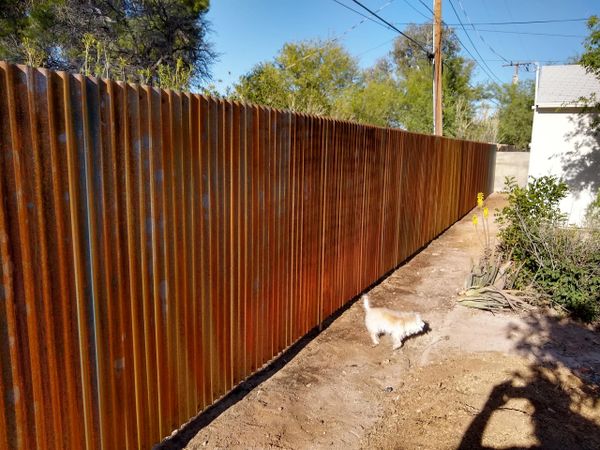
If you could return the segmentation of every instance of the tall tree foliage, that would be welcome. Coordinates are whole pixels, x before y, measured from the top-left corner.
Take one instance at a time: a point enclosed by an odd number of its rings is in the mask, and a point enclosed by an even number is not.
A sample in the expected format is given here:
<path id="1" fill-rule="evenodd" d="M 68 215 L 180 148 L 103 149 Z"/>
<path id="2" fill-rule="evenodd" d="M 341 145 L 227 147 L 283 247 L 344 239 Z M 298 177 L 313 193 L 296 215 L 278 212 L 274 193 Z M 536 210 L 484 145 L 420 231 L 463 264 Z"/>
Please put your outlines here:
<path id="1" fill-rule="evenodd" d="M 426 54 L 409 40 L 399 37 L 396 41 L 392 53 L 370 69 L 359 71 L 357 62 L 336 42 L 309 41 L 286 44 L 273 61 L 260 63 L 247 74 L 241 77 L 234 89 L 235 96 L 240 99 L 275 107 L 326 115 L 377 125 L 399 127 L 412 131 L 430 133 L 432 129 L 432 66 Z M 483 89 L 470 87 L 473 64 L 459 55 L 460 46 L 452 29 L 447 29 L 443 37 L 444 64 L 444 133 L 453 136 L 466 137 L 458 134 L 457 114 L 472 120 L 475 114 L 475 102 L 483 97 Z M 432 39 L 432 25 L 411 25 L 405 31 L 418 41 L 430 46 Z"/>
<path id="2" fill-rule="evenodd" d="M 591 16 L 587 24 L 589 33 L 584 42 L 585 51 L 581 57 L 580 62 L 588 72 L 593 73 L 600 81 L 600 18 L 597 16 Z M 591 134 L 596 135 L 596 140 L 600 140 L 600 116 L 592 116 L 591 123 Z M 600 111 L 600 98 L 597 96 L 593 96 L 587 99 L 588 107 L 596 111 Z"/>
<path id="3" fill-rule="evenodd" d="M 273 62 L 267 62 L 256 65 L 248 74 L 242 76 L 234 88 L 234 96 L 240 99 L 273 107 L 309 113 L 329 115 L 333 115 L 333 105 L 342 92 L 357 80 L 358 70 L 356 62 L 343 47 L 332 41 L 306 41 L 285 44 Z"/>
<path id="4" fill-rule="evenodd" d="M 390 58 L 391 66 L 397 79 L 402 94 L 400 121 L 407 130 L 419 132 L 430 133 L 433 128 L 433 69 L 427 54 L 413 42 L 403 37 L 397 37 Z M 445 28 L 442 35 L 443 71 L 443 130 L 445 135 L 460 137 L 457 125 L 457 114 L 466 115 L 469 120 L 475 116 L 475 102 L 483 99 L 483 88 L 470 86 L 475 63 L 464 58 L 459 54 L 461 47 L 453 28 Z M 412 24 L 405 29 L 405 33 L 428 48 L 432 47 L 433 33 L 431 24 Z"/>
<path id="5" fill-rule="evenodd" d="M 521 81 L 517 84 L 505 84 L 497 88 L 496 97 L 500 104 L 498 111 L 499 126 L 498 129 L 498 143 L 510 144 L 524 150 L 527 149 L 531 139 L 533 116 L 534 93 L 535 85 L 531 79 L 525 81 Z"/>
<path id="6" fill-rule="evenodd" d="M 210 77 L 209 67 L 216 55 L 207 39 L 208 25 L 206 14 L 209 4 L 208 0 L 103 0 L 92 2 L 81 0 L 41 0 L 35 1 L 1 0 L 0 27 L 0 59 L 16 62 L 24 62 L 60 70 L 80 71 L 102 76 L 112 76 L 133 81 L 157 81 L 161 78 L 175 82 L 181 89 L 193 79 L 199 82 Z"/>
<path id="7" fill-rule="evenodd" d="M 588 27 L 589 33 L 584 42 L 585 51 L 580 60 L 581 64 L 585 67 L 587 71 L 596 75 L 596 77 L 600 78 L 600 18 L 597 16 L 591 16 L 588 21 Z"/>
<path id="8" fill-rule="evenodd" d="M 396 79 L 391 75 L 387 61 L 383 60 L 376 64 L 373 68 L 363 71 L 356 83 L 346 88 L 337 99 L 333 108 L 335 117 L 373 125 L 398 127 L 402 125 L 399 121 L 399 107 L 401 100 L 401 93 Z"/>

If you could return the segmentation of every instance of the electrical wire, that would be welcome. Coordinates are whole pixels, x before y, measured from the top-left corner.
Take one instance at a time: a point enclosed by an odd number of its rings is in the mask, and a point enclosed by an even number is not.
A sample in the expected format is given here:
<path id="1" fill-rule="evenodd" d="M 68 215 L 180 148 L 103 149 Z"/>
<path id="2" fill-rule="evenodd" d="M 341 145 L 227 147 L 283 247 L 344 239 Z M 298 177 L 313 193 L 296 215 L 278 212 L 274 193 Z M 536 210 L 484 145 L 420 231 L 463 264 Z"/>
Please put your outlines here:
<path id="1" fill-rule="evenodd" d="M 473 29 L 479 37 L 482 42 L 496 55 L 504 60 L 505 62 L 510 63 L 510 61 L 502 55 L 495 50 L 481 35 L 478 31 L 477 29 L 472 23 L 466 11 L 462 2 L 462 0 L 458 0 L 459 5 L 465 17 Z"/>
<path id="2" fill-rule="evenodd" d="M 581 38 L 585 38 L 587 36 L 581 35 L 566 34 L 546 33 L 526 32 L 522 31 L 512 30 L 497 30 L 485 29 L 479 28 L 478 30 L 482 32 L 511 34 L 541 36 L 556 37 Z"/>
<path id="3" fill-rule="evenodd" d="M 285 68 L 291 69 L 301 62 L 313 56 L 323 49 L 329 44 L 340 40 L 351 31 L 358 27 L 368 19 L 371 20 L 369 17 L 363 15 L 364 19 L 350 27 L 346 30 L 339 36 L 328 41 L 326 45 L 322 46 L 315 50 L 309 53 L 297 61 L 290 65 Z M 379 8 L 378 7 L 377 12 L 382 10 L 391 4 L 395 0 L 389 0 Z M 334 0 L 335 2 L 345 6 L 344 4 L 336 0 Z M 357 10 L 356 12 L 360 14 Z"/>
<path id="4" fill-rule="evenodd" d="M 473 41 L 468 33 L 464 24 L 461 20 L 453 4 L 452 0 L 449 0 L 449 3 L 453 10 L 465 34 L 472 46 L 474 50 L 480 58 L 481 62 L 479 65 L 489 78 L 495 78 L 498 82 L 502 83 L 501 79 L 497 76 L 495 74 L 491 68 L 487 64 L 482 56 L 479 52 Z M 459 37 L 459 41 L 471 56 L 476 59 L 466 48 L 462 43 Z"/>
<path id="5" fill-rule="evenodd" d="M 486 70 L 480 62 L 473 54 L 460 38 L 457 33 L 455 36 L 456 38 L 460 44 L 462 49 L 467 52 L 467 53 L 471 58 L 472 59 L 468 60 L 473 62 L 481 68 L 484 73 L 490 80 L 494 81 L 492 75 L 488 72 Z M 497 79 L 501 82 L 498 78 L 497 76 L 496 79 Z M 481 59 L 483 60 L 481 61 L 487 61 L 485 60 Z M 445 62 L 442 63 L 445 65 Z M 444 25 L 446 25 L 445 22 Z"/>
<path id="6" fill-rule="evenodd" d="M 567 19 L 545 20 L 523 21 L 517 21 L 495 22 L 472 22 L 473 25 L 480 26 L 480 25 L 487 26 L 493 26 L 516 25 L 531 25 L 542 24 L 557 23 L 580 22 L 586 22 L 589 20 L 586 18 L 579 19 Z M 408 25 L 414 22 L 394 22 L 395 25 Z M 460 23 L 452 23 L 444 22 L 445 25 L 450 26 L 460 26 Z"/>
<path id="7" fill-rule="evenodd" d="M 467 52 L 472 59 L 482 70 L 489 79 L 493 81 L 496 80 L 500 83 L 503 81 L 490 69 L 470 38 L 464 26 L 461 21 L 462 27 L 478 55 L 479 55 L 479 59 L 475 57 L 468 48 L 462 41 L 458 35 L 456 36 L 463 49 Z M 384 23 L 375 21 L 361 13 L 361 12 L 342 3 L 337 0 L 333 1 L 356 13 L 388 29 L 393 26 L 393 29 L 417 44 L 425 52 L 430 59 L 433 56 L 431 52 L 426 49 L 423 44 L 406 35 L 391 24 L 376 14 L 373 14 Z M 362 55 L 386 44 L 391 41 L 389 40 L 363 52 L 359 55 Z M 374 13 L 357 1 L 352 0 L 370 13 Z M 458 20 L 460 23 L 460 18 L 457 13 L 455 8 L 453 8 Z M 445 22 L 442 22 L 447 26 L 449 25 Z M 420 2 L 425 6 L 426 6 L 422 1 Z"/>
<path id="8" fill-rule="evenodd" d="M 365 54 L 370 52 L 383 46 L 392 42 L 397 38 L 395 36 L 394 38 L 386 40 L 386 41 L 379 44 L 374 47 L 367 49 L 360 53 L 355 55 L 356 58 L 359 58 Z"/>
<path id="9" fill-rule="evenodd" d="M 423 51 L 427 54 L 428 58 L 432 58 L 433 56 L 429 50 L 425 48 L 424 44 L 423 44 L 404 33 L 395 26 L 381 17 L 376 13 L 374 12 L 357 0 L 351 0 L 355 3 L 360 6 L 367 11 L 384 23 L 392 28 L 407 39 L 415 44 Z"/>
<path id="10" fill-rule="evenodd" d="M 393 29 L 389 26 L 387 26 L 380 22 L 375 20 L 372 18 L 349 6 L 338 0 L 333 0 L 334 2 L 351 11 L 378 25 L 383 27 L 389 30 Z"/>
<path id="11" fill-rule="evenodd" d="M 589 18 L 576 18 L 572 19 L 559 19 L 541 20 L 519 21 L 492 22 L 475 22 L 472 24 L 477 25 L 520 25 L 541 24 L 556 23 L 579 22 L 587 22 Z M 452 23 L 446 25 L 455 26 L 461 25 L 458 23 Z"/>
<path id="12" fill-rule="evenodd" d="M 467 46 L 463 43 L 458 35 L 455 36 L 459 42 L 464 50 L 470 55 L 472 59 L 482 70 L 490 80 L 497 79 L 501 84 L 501 81 L 494 73 L 485 62 L 477 50 L 468 33 L 464 30 L 472 44 L 474 49 L 480 57 L 482 62 L 481 64 L 469 50 Z M 427 10 L 434 14 L 433 10 L 422 0 L 418 0 Z M 447 22 L 443 21 L 441 22 L 447 27 L 451 26 Z M 454 7 L 453 7 L 455 14 L 460 23 L 460 19 L 458 16 Z M 498 56 L 503 57 L 495 52 Z M 464 28 L 462 22 L 460 24 Z M 486 70 L 486 66 L 489 72 Z M 485 64 L 485 67 L 482 65 Z"/>
<path id="13" fill-rule="evenodd" d="M 537 63 L 556 64 L 568 64 L 568 62 L 561 60 L 537 60 L 534 58 L 524 58 L 527 60 L 536 60 Z M 484 61 L 489 62 L 503 62 L 503 60 L 499 59 L 487 59 Z"/>
<path id="14" fill-rule="evenodd" d="M 420 4 L 421 3 L 432 15 L 435 15 L 434 11 L 432 10 L 430 6 L 426 4 L 423 0 L 418 0 Z"/>
<path id="15" fill-rule="evenodd" d="M 366 18 L 355 24 L 346 30 L 338 37 L 335 39 L 339 40 L 343 39 L 345 35 L 346 35 L 351 31 L 355 29 L 362 24 L 368 19 L 369 19 L 367 16 Z M 380 12 L 381 11 L 391 4 L 394 0 L 389 0 L 376 10 L 376 12 Z"/>
<path id="16" fill-rule="evenodd" d="M 507 0 L 503 0 L 503 3 L 508 14 L 510 20 L 514 22 L 514 18 L 510 10 Z M 526 48 L 526 47 L 522 38 L 519 34 L 517 37 L 520 44 L 521 48 Z M 486 3 L 484 1 L 484 7 L 490 16 L 489 11 Z"/>
<path id="17" fill-rule="evenodd" d="M 416 12 L 423 17 L 428 20 L 432 20 L 432 18 L 424 14 L 407 0 L 403 0 L 405 4 L 406 4 L 412 9 Z"/>
<path id="18" fill-rule="evenodd" d="M 475 57 L 469 50 L 465 44 L 461 40 L 459 36 L 455 34 L 456 37 L 459 42 L 464 50 L 470 55 L 472 59 L 482 70 L 491 81 L 494 77 L 501 82 L 501 81 L 491 70 L 487 64 L 486 65 L 490 71 L 493 76 L 493 78 L 486 70 L 483 66 Z M 420 4 L 424 6 L 432 15 L 434 12 L 430 6 L 426 4 L 423 0 L 418 0 Z M 447 27 L 450 26 L 444 21 L 442 21 L 442 24 Z M 481 57 L 483 64 L 485 64 L 485 60 Z M 446 66 L 445 62 L 442 63 Z M 474 45 L 475 51 L 477 51 Z"/>
<path id="19" fill-rule="evenodd" d="M 469 50 L 460 39 L 457 34 L 456 36 L 463 49 L 474 59 L 471 60 L 478 64 L 491 81 L 493 77 L 488 74 L 485 69 L 482 65 L 472 54 Z M 358 55 L 361 56 L 386 44 L 394 40 L 395 38 L 378 45 L 363 52 Z M 422 5 L 426 7 L 432 14 L 434 14 L 432 9 L 426 4 L 422 0 L 418 0 Z M 500 106 L 499 102 L 494 99 L 490 98 L 486 100 L 494 104 L 498 107 Z M 492 72 L 495 78 L 501 83 L 503 82 Z M 446 63 L 443 61 L 441 63 L 447 67 Z M 418 11 L 423 17 L 427 17 Z M 441 22 L 445 24 L 443 25 L 449 26 L 445 22 Z M 475 88 L 469 84 L 469 85 L 473 90 Z M 404 23 L 405 26 L 411 23 Z M 485 65 L 485 60 L 482 59 L 482 61 Z M 428 16 L 427 19 L 431 19 Z M 408 4 L 406 0 L 404 1 Z M 456 17 L 458 18 L 460 22 L 460 18 Z M 430 54 L 428 52 L 428 57 Z M 354 2 L 357 3 L 359 2 Z M 456 10 L 455 13 L 456 15 Z M 464 25 L 463 28 L 464 30 Z M 400 33 L 403 34 L 405 33 Z"/>

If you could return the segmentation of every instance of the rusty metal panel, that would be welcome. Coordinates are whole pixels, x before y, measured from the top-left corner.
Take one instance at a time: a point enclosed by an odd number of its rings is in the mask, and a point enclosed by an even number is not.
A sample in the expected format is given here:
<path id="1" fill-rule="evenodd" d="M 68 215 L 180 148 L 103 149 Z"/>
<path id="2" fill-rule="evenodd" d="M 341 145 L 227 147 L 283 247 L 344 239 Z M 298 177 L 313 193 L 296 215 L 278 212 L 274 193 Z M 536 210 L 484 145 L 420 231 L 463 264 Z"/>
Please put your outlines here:
<path id="1" fill-rule="evenodd" d="M 204 384 L 203 388 L 204 408 L 213 402 L 213 381 L 215 369 L 214 364 L 215 344 L 212 331 L 213 309 L 210 300 L 211 296 L 210 285 L 211 262 L 210 245 L 210 221 L 211 217 L 210 188 L 209 131 L 209 101 L 203 97 L 199 97 L 199 121 L 198 125 L 199 145 L 199 176 L 200 188 L 199 197 L 201 201 L 199 205 L 199 217 L 200 231 L 198 244 L 199 248 L 201 277 L 200 282 L 200 300 L 201 304 L 200 313 L 202 331 L 201 336 L 203 360 L 201 361 Z"/>
<path id="2" fill-rule="evenodd" d="M 473 208 L 477 192 L 487 193 L 495 149 L 490 145 L 409 133 L 145 87 L 0 63 L 0 364 L 0 448 L 147 448 L 215 401 L 416 251 Z"/>

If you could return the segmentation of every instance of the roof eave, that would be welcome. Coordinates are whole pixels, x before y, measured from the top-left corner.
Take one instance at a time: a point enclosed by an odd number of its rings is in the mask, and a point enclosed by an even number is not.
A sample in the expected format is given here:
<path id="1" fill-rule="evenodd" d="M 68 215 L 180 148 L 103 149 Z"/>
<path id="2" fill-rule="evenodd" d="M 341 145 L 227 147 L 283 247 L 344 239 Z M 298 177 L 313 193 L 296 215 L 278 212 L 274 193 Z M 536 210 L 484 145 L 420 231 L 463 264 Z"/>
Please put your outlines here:
<path id="1" fill-rule="evenodd" d="M 534 109 L 545 108 L 557 108 L 561 109 L 574 108 L 579 108 L 592 107 L 585 103 L 580 102 L 574 103 L 544 102 L 546 103 L 538 103 L 533 106 Z"/>

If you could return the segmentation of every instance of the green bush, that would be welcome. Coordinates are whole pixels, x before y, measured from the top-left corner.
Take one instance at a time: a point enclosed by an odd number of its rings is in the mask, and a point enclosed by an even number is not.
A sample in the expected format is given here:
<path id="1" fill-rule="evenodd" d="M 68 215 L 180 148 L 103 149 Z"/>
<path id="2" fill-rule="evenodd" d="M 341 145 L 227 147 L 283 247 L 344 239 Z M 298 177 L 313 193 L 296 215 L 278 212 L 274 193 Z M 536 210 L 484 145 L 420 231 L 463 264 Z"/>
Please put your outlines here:
<path id="1" fill-rule="evenodd" d="M 533 288 L 546 300 L 565 308 L 572 316 L 588 322 L 597 318 L 600 314 L 600 232 L 565 227 L 565 216 L 559 211 L 558 203 L 567 195 L 567 187 L 565 183 L 555 178 L 545 176 L 531 181 L 526 188 L 521 188 L 512 180 L 507 180 L 508 200 L 509 204 L 499 212 L 497 219 L 500 225 L 498 249 L 504 257 L 513 260 L 513 287 L 524 290 Z"/>
<path id="2" fill-rule="evenodd" d="M 527 248 L 530 240 L 529 232 L 531 228 L 544 224 L 559 225 L 563 223 L 565 218 L 558 207 L 559 203 L 567 194 L 568 188 L 565 183 L 550 176 L 546 176 L 538 178 L 533 178 L 527 187 L 523 188 L 518 185 L 513 177 L 507 177 L 505 183 L 505 189 L 508 193 L 508 205 L 501 210 L 496 219 L 502 228 L 499 233 L 500 247 L 503 253 L 513 252 L 513 256 L 518 260 L 524 258 L 528 252 Z"/>

